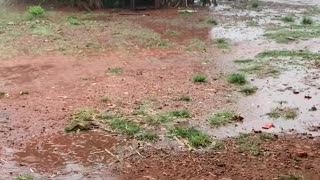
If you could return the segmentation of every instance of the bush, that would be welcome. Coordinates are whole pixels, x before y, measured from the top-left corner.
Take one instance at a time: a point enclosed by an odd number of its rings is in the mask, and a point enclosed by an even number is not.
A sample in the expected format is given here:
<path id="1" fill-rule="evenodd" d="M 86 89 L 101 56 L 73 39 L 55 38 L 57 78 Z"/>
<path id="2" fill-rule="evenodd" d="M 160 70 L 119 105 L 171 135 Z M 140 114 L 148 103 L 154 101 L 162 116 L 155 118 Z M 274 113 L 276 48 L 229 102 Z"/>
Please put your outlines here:
<path id="1" fill-rule="evenodd" d="M 27 11 L 28 11 L 28 13 L 34 16 L 40 16 L 44 14 L 45 10 L 40 6 L 30 6 Z"/>

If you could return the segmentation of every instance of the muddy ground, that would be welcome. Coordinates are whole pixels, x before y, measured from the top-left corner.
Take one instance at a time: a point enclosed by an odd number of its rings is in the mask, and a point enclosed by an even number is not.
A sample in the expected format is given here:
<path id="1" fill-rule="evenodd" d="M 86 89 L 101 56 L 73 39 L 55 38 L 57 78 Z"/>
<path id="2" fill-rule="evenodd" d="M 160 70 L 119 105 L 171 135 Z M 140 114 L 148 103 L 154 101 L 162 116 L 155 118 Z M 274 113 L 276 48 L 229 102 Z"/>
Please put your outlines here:
<path id="1" fill-rule="evenodd" d="M 250 2 L 241 3 L 225 2 L 216 8 L 195 7 L 193 13 L 183 12 L 178 14 L 177 9 L 151 10 L 132 13 L 124 10 L 104 10 L 87 13 L 75 9 L 44 5 L 45 12 L 43 16 L 30 16 L 22 4 L 1 8 L 0 37 L 1 44 L 0 57 L 0 179 L 25 179 L 31 176 L 35 179 L 316 179 L 320 177 L 319 163 L 320 101 L 319 31 L 320 16 L 319 9 L 297 2 L 290 4 L 261 2 L 256 6 Z M 281 18 L 292 15 L 295 20 L 290 26 L 295 28 L 306 15 L 313 19 L 313 24 L 296 28 L 305 28 L 312 36 L 302 33 L 298 36 L 276 37 L 267 34 L 289 26 Z M 246 76 L 246 85 L 232 85 L 229 75 L 235 72 Z M 288 50 L 290 55 L 265 56 L 261 58 L 258 54 L 269 50 Z M 232 114 L 227 123 L 214 121 L 221 110 Z M 244 95 L 238 91 L 248 86 L 257 88 L 256 92 Z M 191 127 L 197 130 L 179 134 L 178 130 Z M 194 75 L 206 76 L 199 82 L 195 82 Z M 251 59 L 245 63 L 235 63 L 234 60 Z M 69 134 L 64 131 L 66 127 L 73 128 Z M 85 117 L 83 122 L 77 122 L 81 117 Z M 229 116 L 223 113 L 222 120 Z"/>

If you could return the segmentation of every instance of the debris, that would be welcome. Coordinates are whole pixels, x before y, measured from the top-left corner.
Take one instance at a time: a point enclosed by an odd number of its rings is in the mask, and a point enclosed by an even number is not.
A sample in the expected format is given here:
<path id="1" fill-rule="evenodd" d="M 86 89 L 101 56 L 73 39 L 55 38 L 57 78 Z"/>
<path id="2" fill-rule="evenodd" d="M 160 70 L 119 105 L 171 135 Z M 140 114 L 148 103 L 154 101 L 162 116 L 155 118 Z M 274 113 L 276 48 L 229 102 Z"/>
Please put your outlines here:
<path id="1" fill-rule="evenodd" d="M 18 94 L 23 95 L 28 95 L 30 93 L 27 91 L 22 91 Z"/>
<path id="2" fill-rule="evenodd" d="M 275 127 L 273 124 L 274 123 L 268 123 L 266 124 L 261 128 L 265 129 L 269 129 Z"/>
<path id="3" fill-rule="evenodd" d="M 196 13 L 198 11 L 194 10 L 189 10 L 185 9 L 187 10 L 179 10 L 176 12 L 181 13 Z"/>
<path id="4" fill-rule="evenodd" d="M 311 99 L 312 97 L 308 95 L 305 95 L 304 98 L 307 99 Z"/>

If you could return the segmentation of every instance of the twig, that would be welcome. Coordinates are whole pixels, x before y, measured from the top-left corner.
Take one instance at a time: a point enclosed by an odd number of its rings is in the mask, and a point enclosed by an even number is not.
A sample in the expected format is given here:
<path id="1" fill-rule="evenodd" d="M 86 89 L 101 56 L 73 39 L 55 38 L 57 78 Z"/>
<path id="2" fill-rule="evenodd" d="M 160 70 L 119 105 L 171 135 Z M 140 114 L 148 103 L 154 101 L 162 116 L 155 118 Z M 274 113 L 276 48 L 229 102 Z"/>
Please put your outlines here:
<path id="1" fill-rule="evenodd" d="M 118 159 L 118 157 L 111 152 L 105 148 L 104 150 L 109 154 L 114 157 Z"/>

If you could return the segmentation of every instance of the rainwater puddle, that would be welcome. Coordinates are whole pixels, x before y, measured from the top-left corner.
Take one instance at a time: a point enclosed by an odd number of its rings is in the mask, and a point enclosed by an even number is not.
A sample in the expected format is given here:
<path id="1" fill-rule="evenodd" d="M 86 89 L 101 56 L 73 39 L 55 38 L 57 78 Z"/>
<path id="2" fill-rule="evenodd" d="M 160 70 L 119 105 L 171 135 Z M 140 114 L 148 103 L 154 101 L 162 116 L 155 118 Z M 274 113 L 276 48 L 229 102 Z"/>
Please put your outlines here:
<path id="1" fill-rule="evenodd" d="M 111 149 L 119 144 L 114 138 L 103 133 L 92 131 L 88 132 L 84 132 L 73 134 L 59 134 L 41 138 L 28 144 L 23 151 L 15 151 L 9 154 L 8 153 L 4 153 L 6 160 L 3 166 L 6 171 L 5 173 L 0 170 L 0 174 L 6 174 L 10 175 L 20 173 L 23 167 L 36 177 L 42 177 L 44 174 L 55 179 L 80 179 L 84 177 L 86 172 L 93 172 L 96 170 L 98 174 L 103 171 L 97 169 L 107 166 L 108 160 L 111 160 L 111 155 L 106 151 L 112 151 Z"/>

